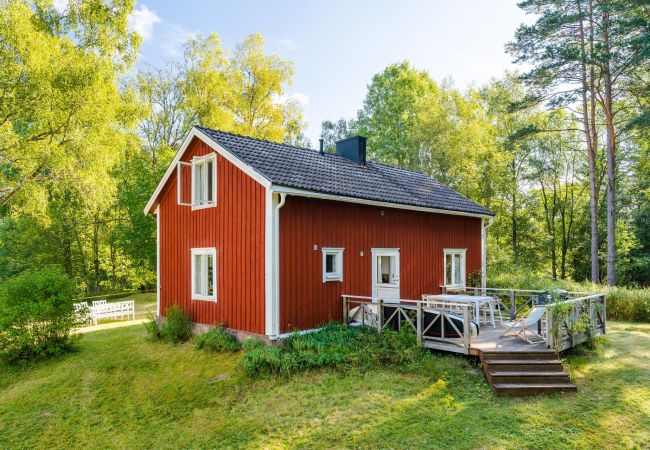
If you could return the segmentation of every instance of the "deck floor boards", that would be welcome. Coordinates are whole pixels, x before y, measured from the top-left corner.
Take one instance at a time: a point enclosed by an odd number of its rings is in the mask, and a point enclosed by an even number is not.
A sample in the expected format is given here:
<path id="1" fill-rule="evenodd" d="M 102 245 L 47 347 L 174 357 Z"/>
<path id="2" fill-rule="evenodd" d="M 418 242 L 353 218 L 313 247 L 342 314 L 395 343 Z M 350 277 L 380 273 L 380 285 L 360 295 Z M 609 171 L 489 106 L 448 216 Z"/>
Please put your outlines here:
<path id="1" fill-rule="evenodd" d="M 501 335 L 507 328 L 498 322 L 496 328 L 489 324 L 481 324 L 479 336 L 472 338 L 469 349 L 480 350 L 485 352 L 489 351 L 500 352 L 527 351 L 546 350 L 546 344 L 542 342 L 534 344 L 530 344 L 521 337 L 516 335 L 516 332 L 509 333 L 508 335 L 501 337 Z"/>

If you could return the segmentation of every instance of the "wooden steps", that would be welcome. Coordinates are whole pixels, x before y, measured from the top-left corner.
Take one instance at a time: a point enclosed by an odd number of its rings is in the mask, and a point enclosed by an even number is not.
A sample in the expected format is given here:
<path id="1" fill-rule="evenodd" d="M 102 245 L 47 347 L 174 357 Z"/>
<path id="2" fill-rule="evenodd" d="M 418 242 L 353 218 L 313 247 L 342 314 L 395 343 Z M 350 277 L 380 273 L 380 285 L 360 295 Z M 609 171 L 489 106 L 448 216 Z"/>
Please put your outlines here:
<path id="1" fill-rule="evenodd" d="M 570 381 L 569 374 L 565 371 L 562 361 L 558 359 L 558 355 L 553 350 L 532 350 L 530 351 L 480 351 L 479 354 L 486 377 L 496 395 L 521 396 L 562 392 L 574 392 L 578 389 Z"/>

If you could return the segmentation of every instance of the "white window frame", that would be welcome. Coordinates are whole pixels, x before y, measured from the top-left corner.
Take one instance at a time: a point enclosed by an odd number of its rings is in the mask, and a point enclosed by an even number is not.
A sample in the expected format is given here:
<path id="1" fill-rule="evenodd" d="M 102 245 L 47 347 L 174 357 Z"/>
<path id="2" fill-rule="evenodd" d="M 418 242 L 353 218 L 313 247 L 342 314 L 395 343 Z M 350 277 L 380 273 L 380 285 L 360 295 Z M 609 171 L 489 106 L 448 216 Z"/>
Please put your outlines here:
<path id="1" fill-rule="evenodd" d="M 322 259 L 323 283 L 331 281 L 343 281 L 343 256 L 344 248 L 327 248 L 323 247 L 322 250 Z M 336 272 L 328 273 L 326 271 L 326 259 L 328 255 L 333 255 L 336 257 L 335 264 L 337 270 Z"/>
<path id="2" fill-rule="evenodd" d="M 191 296 L 192 300 L 213 301 L 217 301 L 217 253 L 216 248 L 191 248 L 191 280 L 190 280 Z M 213 295 L 205 295 L 195 292 L 195 256 L 212 256 L 213 260 L 212 282 L 213 290 Z M 207 275 L 205 281 L 207 284 Z M 207 265 L 205 265 L 206 269 Z"/>
<path id="3" fill-rule="evenodd" d="M 450 248 L 444 248 L 443 271 L 443 284 L 446 287 L 466 287 L 466 249 Z M 460 280 L 460 284 L 447 284 L 447 258 L 454 255 L 460 255 L 461 269 Z M 455 278 L 455 266 L 452 260 L 451 269 L 452 270 L 451 277 L 452 282 Z"/>
<path id="4" fill-rule="evenodd" d="M 191 163 L 192 167 L 191 196 L 192 210 L 196 210 L 213 207 L 217 206 L 217 161 L 216 154 L 213 152 L 207 155 L 198 157 L 193 157 Z M 196 171 L 198 166 L 206 165 L 210 162 L 212 162 L 212 201 L 208 203 L 198 204 L 197 195 L 197 187 L 195 181 Z M 208 183 L 206 178 L 206 182 L 202 185 L 203 197 L 207 198 Z"/>

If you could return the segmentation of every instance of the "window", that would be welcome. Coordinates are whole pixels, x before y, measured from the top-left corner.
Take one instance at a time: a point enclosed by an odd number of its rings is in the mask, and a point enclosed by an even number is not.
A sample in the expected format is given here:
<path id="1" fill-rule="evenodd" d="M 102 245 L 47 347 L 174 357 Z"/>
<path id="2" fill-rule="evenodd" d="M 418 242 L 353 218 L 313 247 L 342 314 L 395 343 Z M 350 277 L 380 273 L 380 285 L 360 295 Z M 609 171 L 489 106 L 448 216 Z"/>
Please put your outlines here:
<path id="1" fill-rule="evenodd" d="M 343 248 L 323 248 L 323 282 L 332 281 L 343 281 Z"/>
<path id="2" fill-rule="evenodd" d="M 200 249 L 192 249 L 191 254 L 192 300 L 216 300 L 216 248 L 202 248 Z"/>
<path id="3" fill-rule="evenodd" d="M 450 287 L 464 287 L 466 284 L 466 267 L 465 259 L 466 249 L 444 249 L 444 285 Z"/>
<path id="4" fill-rule="evenodd" d="M 211 155 L 200 157 L 194 157 L 192 161 L 192 205 L 194 209 L 208 207 L 216 205 L 216 156 L 213 152 Z"/>
<path id="5" fill-rule="evenodd" d="M 377 277 L 378 283 L 383 284 L 397 284 L 396 256 L 390 255 L 379 255 L 377 261 Z"/>

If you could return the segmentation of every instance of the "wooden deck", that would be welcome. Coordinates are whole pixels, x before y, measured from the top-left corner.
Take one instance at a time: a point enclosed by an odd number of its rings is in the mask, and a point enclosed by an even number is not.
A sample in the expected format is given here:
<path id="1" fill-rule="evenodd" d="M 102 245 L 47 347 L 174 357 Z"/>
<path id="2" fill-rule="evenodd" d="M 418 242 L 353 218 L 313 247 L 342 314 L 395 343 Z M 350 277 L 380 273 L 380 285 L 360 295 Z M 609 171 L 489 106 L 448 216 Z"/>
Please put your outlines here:
<path id="1" fill-rule="evenodd" d="M 479 355 L 479 351 L 488 352 L 509 352 L 526 351 L 547 350 L 548 348 L 545 342 L 531 344 L 515 334 L 511 334 L 501 337 L 501 335 L 507 328 L 501 323 L 497 321 L 496 328 L 489 324 L 481 326 L 479 336 L 471 339 L 470 343 L 469 354 L 474 355 Z"/>
<path id="2" fill-rule="evenodd" d="M 343 317 L 345 323 L 376 328 L 380 333 L 387 329 L 398 330 L 406 326 L 415 332 L 419 344 L 430 349 L 476 356 L 480 358 L 486 378 L 497 395 L 526 395 L 559 392 L 575 392 L 576 388 L 571 382 L 558 353 L 606 332 L 606 302 L 603 294 L 585 293 L 567 293 L 549 303 L 547 293 L 540 291 L 517 291 L 510 289 L 475 289 L 473 295 L 480 296 L 474 300 L 464 295 L 461 300 L 433 301 L 433 296 L 423 296 L 423 300 L 396 300 L 387 301 L 377 298 L 343 295 Z M 504 319 L 517 316 L 533 321 L 526 326 L 529 339 L 535 341 L 531 344 L 515 331 L 502 336 L 507 328 L 501 319 L 494 324 L 470 320 L 477 316 L 476 303 L 495 300 Z M 522 318 L 520 324 L 527 323 Z"/>

